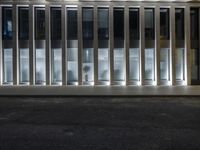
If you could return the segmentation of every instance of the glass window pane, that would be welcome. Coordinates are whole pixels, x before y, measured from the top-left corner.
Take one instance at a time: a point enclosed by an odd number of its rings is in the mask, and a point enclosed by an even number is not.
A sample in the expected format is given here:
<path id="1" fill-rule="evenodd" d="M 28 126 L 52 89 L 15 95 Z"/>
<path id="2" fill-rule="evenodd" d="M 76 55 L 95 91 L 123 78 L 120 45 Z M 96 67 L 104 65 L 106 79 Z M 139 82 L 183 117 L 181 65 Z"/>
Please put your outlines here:
<path id="1" fill-rule="evenodd" d="M 191 49 L 191 58 L 192 72 L 191 76 L 193 80 L 199 80 L 199 49 Z"/>
<path id="2" fill-rule="evenodd" d="M 125 77 L 124 76 L 124 49 L 122 48 L 115 48 L 114 51 L 114 80 L 117 81 L 123 81 Z"/>
<path id="3" fill-rule="evenodd" d="M 54 84 L 62 82 L 62 49 L 60 48 L 52 48 L 52 83 Z"/>
<path id="4" fill-rule="evenodd" d="M 69 84 L 73 82 L 77 82 L 78 80 L 78 48 L 68 48 L 67 55 L 68 64 L 67 62 L 68 66 L 67 65 L 68 70 L 68 73 L 66 74 L 68 74 L 67 78 L 68 76 L 68 82 Z"/>
<path id="5" fill-rule="evenodd" d="M 3 82 L 5 83 L 9 83 L 13 82 L 13 49 L 9 48 L 11 49 L 4 49 L 3 52 Z"/>
<path id="6" fill-rule="evenodd" d="M 135 8 L 130 8 L 129 13 L 129 35 L 130 41 L 137 40 L 139 40 L 140 37 L 139 32 L 139 9 Z"/>
<path id="7" fill-rule="evenodd" d="M 83 67 L 82 65 L 83 69 L 83 80 L 84 82 L 88 82 L 89 80 L 89 82 L 93 81 L 93 74 L 94 70 L 93 65 L 93 48 L 84 48 L 83 51 Z"/>
<path id="8" fill-rule="evenodd" d="M 200 79 L 199 72 L 199 62 L 200 58 L 199 47 L 199 8 L 191 8 L 190 15 L 191 20 L 190 21 L 191 41 L 191 57 L 192 73 L 192 80 L 198 80 Z"/>
<path id="9" fill-rule="evenodd" d="M 129 52 L 129 80 L 134 80 L 138 81 L 139 79 L 139 47 L 139 37 L 140 39 L 139 30 L 139 9 L 137 8 L 130 8 L 129 11 L 129 41 L 130 45 L 128 46 L 130 47 Z"/>
<path id="10" fill-rule="evenodd" d="M 77 8 L 67 8 L 67 80 L 68 84 L 73 84 L 73 82 L 78 82 L 78 26 L 77 19 L 78 15 Z"/>
<path id="11" fill-rule="evenodd" d="M 36 84 L 40 84 L 45 83 L 46 79 L 45 74 L 46 76 L 46 69 L 45 64 L 46 60 L 45 55 L 45 49 L 41 49 L 43 48 L 39 49 L 36 49 L 36 75 L 35 73 L 36 82 L 35 80 Z"/>
<path id="12" fill-rule="evenodd" d="M 185 46 L 184 41 L 185 37 L 184 32 L 184 8 L 176 8 L 175 11 L 175 29 L 176 33 L 175 31 L 176 37 L 176 58 L 175 56 L 176 64 L 176 80 L 184 80 L 184 57 L 185 57 L 184 53 L 185 49 L 184 48 Z"/>
<path id="13" fill-rule="evenodd" d="M 98 51 L 98 80 L 103 81 L 108 81 L 109 79 L 109 63 L 108 59 L 109 61 L 108 56 L 109 56 L 108 52 L 108 48 L 99 48 Z"/>
<path id="14" fill-rule="evenodd" d="M 124 53 L 124 8 L 114 8 L 114 80 L 117 81 L 124 81 L 125 77 L 124 72 L 124 62 L 125 58 Z"/>
<path id="15" fill-rule="evenodd" d="M 12 7 L 3 7 L 2 10 L 2 32 L 3 40 L 12 40 L 13 29 L 12 28 Z"/>
<path id="16" fill-rule="evenodd" d="M 52 8 L 51 9 L 51 39 L 54 40 L 61 40 L 61 8 L 58 8 L 54 7 Z"/>
<path id="17" fill-rule="evenodd" d="M 169 9 L 167 8 L 161 8 L 160 11 L 160 39 L 163 40 L 169 40 Z"/>
<path id="18" fill-rule="evenodd" d="M 38 40 L 44 40 L 45 38 L 45 8 L 35 8 L 35 39 Z"/>
<path id="19" fill-rule="evenodd" d="M 155 38 L 155 29 L 154 25 L 155 27 L 154 14 L 154 9 L 150 8 L 145 8 L 145 39 L 148 40 L 154 40 Z"/>
<path id="20" fill-rule="evenodd" d="M 94 22 L 93 15 L 93 8 L 83 8 L 82 16 L 83 18 L 83 23 L 82 21 L 83 27 L 83 67 L 82 65 L 83 72 L 82 76 L 83 80 L 83 82 L 93 82 L 94 78 L 94 62 L 93 58 L 94 54 L 93 43 L 93 35 L 94 31 L 93 26 Z"/>
<path id="21" fill-rule="evenodd" d="M 108 40 L 109 38 L 109 9 L 107 8 L 99 8 L 98 11 L 98 39 L 101 40 Z"/>
<path id="22" fill-rule="evenodd" d="M 132 80 L 137 80 L 138 82 L 139 78 L 139 48 L 130 48 L 129 53 L 129 79 Z"/>
<path id="23" fill-rule="evenodd" d="M 167 48 L 161 48 L 160 51 L 160 79 L 163 80 L 169 80 L 169 49 Z"/>
<path id="24" fill-rule="evenodd" d="M 176 80 L 184 80 L 184 49 L 182 48 L 177 48 L 176 51 Z"/>
<path id="25" fill-rule="evenodd" d="M 93 20 L 93 8 L 83 8 L 82 17 L 83 17 L 82 20 L 83 18 L 82 22 L 83 21 L 82 25 L 83 29 L 83 39 L 93 39 L 93 23 L 94 25 Z"/>
<path id="26" fill-rule="evenodd" d="M 155 67 L 154 60 L 154 49 L 145 49 L 145 79 L 148 80 L 154 80 L 154 65 Z"/>
<path id="27" fill-rule="evenodd" d="M 108 43 L 109 37 L 109 9 L 107 8 L 98 8 L 98 80 L 101 81 L 109 81 L 109 47 Z"/>
<path id="28" fill-rule="evenodd" d="M 20 83 L 30 82 L 29 81 L 29 49 L 27 48 L 21 48 L 19 49 L 20 53 Z"/>
<path id="29" fill-rule="evenodd" d="M 67 8 L 67 39 L 70 40 L 75 40 L 73 39 L 77 40 L 78 34 L 77 27 L 78 29 L 77 16 L 77 8 Z"/>
<path id="30" fill-rule="evenodd" d="M 179 40 L 184 40 L 184 8 L 176 8 L 175 11 L 175 27 L 176 39 Z"/>
<path id="31" fill-rule="evenodd" d="M 19 40 L 28 40 L 29 38 L 29 8 L 27 7 L 19 7 Z"/>

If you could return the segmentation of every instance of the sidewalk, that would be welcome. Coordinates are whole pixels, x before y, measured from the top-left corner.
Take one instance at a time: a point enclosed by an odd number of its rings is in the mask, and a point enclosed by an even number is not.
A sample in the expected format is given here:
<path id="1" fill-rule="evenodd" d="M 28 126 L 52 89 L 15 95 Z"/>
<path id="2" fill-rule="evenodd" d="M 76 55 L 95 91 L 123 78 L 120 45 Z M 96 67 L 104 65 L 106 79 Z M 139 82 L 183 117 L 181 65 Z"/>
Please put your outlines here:
<path id="1" fill-rule="evenodd" d="M 81 95 L 88 96 L 200 96 L 200 86 L 3 86 L 1 87 L 0 88 L 0 96 L 9 96 L 15 95 L 13 96 L 21 95 L 28 96 L 35 95 L 60 96 L 83 96 Z"/>

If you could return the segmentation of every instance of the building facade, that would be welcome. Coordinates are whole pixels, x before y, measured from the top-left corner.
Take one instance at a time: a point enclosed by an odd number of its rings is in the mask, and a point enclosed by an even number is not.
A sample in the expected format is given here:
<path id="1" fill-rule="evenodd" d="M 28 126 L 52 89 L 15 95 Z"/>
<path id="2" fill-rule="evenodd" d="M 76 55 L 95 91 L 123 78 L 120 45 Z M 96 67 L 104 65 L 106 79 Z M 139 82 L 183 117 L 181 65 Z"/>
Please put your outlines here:
<path id="1" fill-rule="evenodd" d="M 135 85 L 139 86 L 148 85 L 191 85 L 200 84 L 200 54 L 199 50 L 200 44 L 200 1 L 161 1 L 142 1 L 104 0 L 100 1 L 90 0 L 64 0 L 60 1 L 52 0 L 0 0 L 0 86 L 41 85 L 45 86 L 54 85 L 62 86 L 83 85 L 103 85 L 107 86 L 114 85 Z"/>

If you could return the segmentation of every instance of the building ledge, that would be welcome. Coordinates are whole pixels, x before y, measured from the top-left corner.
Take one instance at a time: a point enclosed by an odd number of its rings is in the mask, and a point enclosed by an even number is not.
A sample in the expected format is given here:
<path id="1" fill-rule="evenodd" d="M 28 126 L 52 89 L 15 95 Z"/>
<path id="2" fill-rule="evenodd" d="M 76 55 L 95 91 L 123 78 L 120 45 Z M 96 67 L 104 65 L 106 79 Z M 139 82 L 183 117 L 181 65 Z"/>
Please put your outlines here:
<path id="1" fill-rule="evenodd" d="M 200 96 L 200 86 L 3 86 L 1 87 L 0 88 L 0 96 Z"/>

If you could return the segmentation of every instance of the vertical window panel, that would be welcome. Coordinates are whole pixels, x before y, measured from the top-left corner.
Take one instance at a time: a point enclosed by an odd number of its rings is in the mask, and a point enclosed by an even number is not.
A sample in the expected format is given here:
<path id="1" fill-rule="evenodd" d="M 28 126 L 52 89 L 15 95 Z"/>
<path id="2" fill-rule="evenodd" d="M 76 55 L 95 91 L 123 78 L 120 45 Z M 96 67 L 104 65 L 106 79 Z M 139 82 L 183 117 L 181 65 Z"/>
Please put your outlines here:
<path id="1" fill-rule="evenodd" d="M 61 84 L 62 82 L 62 56 L 61 39 L 61 8 L 59 7 L 52 7 L 51 10 L 51 15 L 50 19 L 51 25 L 51 80 L 52 84 Z"/>
<path id="2" fill-rule="evenodd" d="M 114 81 L 123 81 L 125 80 L 124 67 L 124 62 L 125 58 L 124 51 L 125 50 L 124 47 L 124 8 L 114 8 L 114 54 Z"/>
<path id="3" fill-rule="evenodd" d="M 20 65 L 19 67 L 20 71 L 19 69 L 20 73 L 20 83 L 23 83 L 21 84 L 28 82 L 29 82 L 29 49 L 27 48 L 20 48 L 19 51 Z"/>
<path id="4" fill-rule="evenodd" d="M 98 80 L 101 81 L 109 81 L 109 44 L 108 46 L 109 38 L 109 9 L 107 8 L 98 8 Z"/>
<path id="5" fill-rule="evenodd" d="M 163 80 L 169 80 L 169 48 L 161 48 L 160 51 L 160 79 Z"/>
<path id="6" fill-rule="evenodd" d="M 129 11 L 129 43 L 130 43 L 129 48 L 129 80 L 134 80 L 139 81 L 139 59 L 140 61 L 139 56 L 139 40 L 140 36 L 139 31 L 139 9 L 135 8 L 130 8 Z"/>
<path id="7" fill-rule="evenodd" d="M 60 48 L 56 48 L 52 49 L 52 83 L 54 84 L 61 83 L 62 81 L 62 49 Z"/>
<path id="8" fill-rule="evenodd" d="M 184 54 L 185 48 L 184 48 L 185 46 L 184 41 L 185 39 L 184 30 L 185 32 L 184 28 L 185 24 L 184 26 L 184 9 L 182 8 L 176 8 L 175 11 L 175 26 L 176 42 L 176 53 L 175 57 L 176 63 L 176 80 L 183 80 L 185 79 L 184 68 L 185 63 L 184 65 L 185 56 Z"/>
<path id="9" fill-rule="evenodd" d="M 190 13 L 190 27 L 191 27 L 190 31 L 192 32 L 190 32 L 191 38 L 190 36 L 191 42 L 191 67 L 192 67 L 191 69 L 192 73 L 191 71 L 192 84 L 197 84 L 197 80 L 200 80 L 200 75 L 199 70 L 200 60 L 199 43 L 199 8 L 191 8 Z"/>
<path id="10" fill-rule="evenodd" d="M 152 8 L 145 8 L 145 80 L 152 80 L 152 82 L 155 78 L 155 41 L 155 26 L 154 9 Z"/>
<path id="11" fill-rule="evenodd" d="M 35 76 L 36 84 L 41 84 L 45 83 L 46 79 L 46 63 L 45 65 L 46 60 L 45 49 L 41 48 L 37 48 L 36 51 L 35 58 L 36 56 L 35 60 L 36 58 L 35 62 L 36 60 Z"/>
<path id="12" fill-rule="evenodd" d="M 82 13 L 82 24 L 83 30 L 82 28 L 83 36 L 83 57 L 83 62 L 82 66 L 83 72 L 82 76 L 83 74 L 82 80 L 83 78 L 83 83 L 87 83 L 95 81 L 94 80 L 94 53 L 93 42 L 94 38 L 93 33 L 94 35 L 94 29 L 93 8 L 83 8 Z"/>
<path id="13" fill-rule="evenodd" d="M 5 84 L 12 83 L 13 81 L 13 49 L 11 48 L 7 49 L 4 49 L 3 52 L 3 83 Z"/>
<path id="14" fill-rule="evenodd" d="M 170 37 L 169 30 L 170 29 L 169 26 L 169 8 L 161 8 L 160 11 L 160 41 L 161 39 L 160 44 L 160 79 L 163 80 L 169 80 L 169 54 L 170 50 L 169 48 L 170 46 L 169 41 Z"/>
<path id="15" fill-rule="evenodd" d="M 77 14 L 78 16 L 77 8 L 67 8 L 67 70 L 67 80 L 68 84 L 73 84 L 73 82 L 78 82 L 78 24 L 77 19 L 78 21 Z"/>

